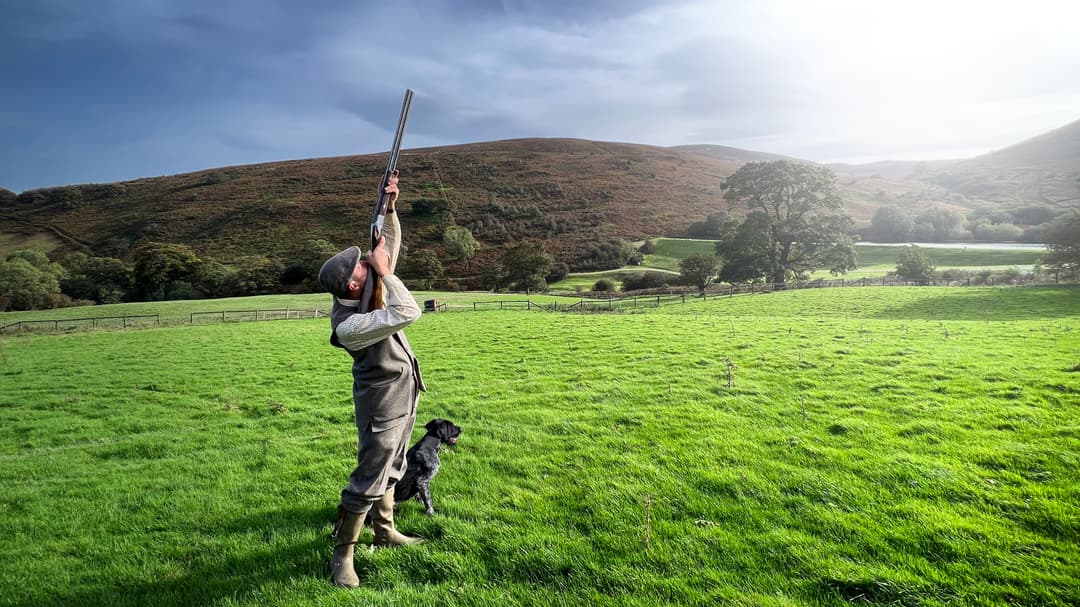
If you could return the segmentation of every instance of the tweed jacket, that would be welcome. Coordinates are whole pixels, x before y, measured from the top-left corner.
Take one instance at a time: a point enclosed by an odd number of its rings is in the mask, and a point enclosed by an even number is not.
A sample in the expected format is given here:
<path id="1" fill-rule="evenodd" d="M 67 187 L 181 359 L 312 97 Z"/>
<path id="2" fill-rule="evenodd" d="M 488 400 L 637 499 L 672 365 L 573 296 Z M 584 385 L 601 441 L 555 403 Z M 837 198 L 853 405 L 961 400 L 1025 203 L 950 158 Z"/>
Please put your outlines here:
<path id="1" fill-rule="evenodd" d="M 404 423 L 413 413 L 418 392 L 426 390 L 418 363 L 402 330 L 420 317 L 420 310 L 411 294 L 400 280 L 392 274 L 382 277 L 385 304 L 382 309 L 368 310 L 365 304 L 378 277 L 370 271 L 361 301 L 336 298 L 331 313 L 331 344 L 346 350 L 352 356 L 353 391 L 357 426 L 362 430 L 370 426 L 375 433 Z M 395 270 L 400 246 L 400 227 L 395 214 L 388 214 L 383 231 L 386 249 L 390 256 L 391 273 Z"/>

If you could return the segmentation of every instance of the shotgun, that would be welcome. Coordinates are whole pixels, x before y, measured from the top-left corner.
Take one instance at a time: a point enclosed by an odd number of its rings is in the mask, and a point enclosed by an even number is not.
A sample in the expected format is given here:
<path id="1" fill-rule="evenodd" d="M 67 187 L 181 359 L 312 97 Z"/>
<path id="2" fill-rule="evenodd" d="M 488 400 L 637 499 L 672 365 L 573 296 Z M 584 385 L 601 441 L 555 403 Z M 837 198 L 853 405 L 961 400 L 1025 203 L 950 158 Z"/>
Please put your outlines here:
<path id="1" fill-rule="evenodd" d="M 388 163 L 378 191 L 378 195 L 371 225 L 371 248 L 374 248 L 383 229 L 385 218 L 386 201 L 389 196 L 385 190 L 396 171 L 396 167 L 413 94 L 412 90 L 406 89 L 402 107 Z"/>

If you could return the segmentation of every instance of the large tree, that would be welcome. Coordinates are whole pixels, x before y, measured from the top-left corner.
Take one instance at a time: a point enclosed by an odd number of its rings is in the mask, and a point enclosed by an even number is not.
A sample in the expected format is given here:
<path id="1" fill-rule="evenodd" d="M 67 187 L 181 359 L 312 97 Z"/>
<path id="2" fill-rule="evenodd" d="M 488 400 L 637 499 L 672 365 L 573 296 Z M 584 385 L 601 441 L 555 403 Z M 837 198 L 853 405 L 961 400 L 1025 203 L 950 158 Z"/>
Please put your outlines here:
<path id="1" fill-rule="evenodd" d="M 461 226 L 448 226 L 443 235 L 443 245 L 448 254 L 452 257 L 463 260 L 466 266 L 466 272 L 470 271 L 471 261 L 480 246 L 469 229 Z"/>
<path id="2" fill-rule="evenodd" d="M 916 217 L 913 232 L 913 236 L 918 239 L 936 242 L 942 242 L 964 238 L 966 234 L 964 229 L 965 215 L 958 210 L 937 205 L 933 205 L 925 210 Z"/>
<path id="3" fill-rule="evenodd" d="M 871 221 L 873 238 L 882 242 L 903 242 L 911 238 L 914 227 L 914 219 L 908 211 L 895 205 L 887 205 L 876 209 Z"/>
<path id="4" fill-rule="evenodd" d="M 187 281 L 198 266 L 200 260 L 191 248 L 183 244 L 154 242 L 143 245 L 134 252 L 133 276 L 136 288 L 144 299 L 155 300 L 164 299 L 168 285 L 175 281 Z"/>
<path id="5" fill-rule="evenodd" d="M 715 279 L 717 274 L 717 258 L 711 255 L 702 253 L 692 255 L 680 261 L 680 275 L 684 282 L 697 287 L 702 294 Z"/>
<path id="6" fill-rule="evenodd" d="M 901 279 L 919 281 L 929 281 L 935 269 L 934 261 L 928 256 L 924 250 L 916 245 L 901 247 L 898 255 L 895 272 Z"/>
<path id="7" fill-rule="evenodd" d="M 500 258 L 491 262 L 485 267 L 484 280 L 487 287 L 496 290 L 504 288 L 522 291 L 546 291 L 547 285 L 545 278 L 548 274 L 553 262 L 552 257 L 548 255 L 542 244 L 524 241 L 503 252 Z"/>
<path id="8" fill-rule="evenodd" d="M 1080 211 L 1075 211 L 1060 217 L 1043 231 L 1043 238 L 1048 250 L 1041 260 L 1047 267 L 1059 270 L 1075 272 L 1080 269 Z"/>
<path id="9" fill-rule="evenodd" d="M 0 259 L 0 311 L 13 310 L 30 310 L 54 307 L 54 297 L 60 293 L 59 278 L 64 274 L 61 265 L 49 261 L 44 253 L 34 250 L 18 250 Z"/>
<path id="10" fill-rule="evenodd" d="M 110 257 L 93 257 L 81 252 L 70 253 L 62 262 L 66 269 L 66 276 L 60 280 L 61 290 L 73 298 L 93 300 L 105 304 L 119 303 L 125 300 L 132 285 L 132 271 L 121 260 Z"/>
<path id="11" fill-rule="evenodd" d="M 748 211 L 747 216 L 737 228 L 718 243 L 717 250 L 725 260 L 723 279 L 728 280 L 735 275 L 740 280 L 766 279 L 778 283 L 825 267 L 835 274 L 844 273 L 855 268 L 853 240 L 847 232 L 853 224 L 849 215 L 845 212 L 833 172 L 829 169 L 788 160 L 747 163 L 726 180 L 724 198 L 733 207 L 744 205 Z"/>
<path id="12" fill-rule="evenodd" d="M 431 249 L 419 249 L 414 252 L 412 251 L 399 262 L 399 274 L 403 279 L 436 280 L 442 277 L 444 273 L 444 268 L 438 257 Z"/>

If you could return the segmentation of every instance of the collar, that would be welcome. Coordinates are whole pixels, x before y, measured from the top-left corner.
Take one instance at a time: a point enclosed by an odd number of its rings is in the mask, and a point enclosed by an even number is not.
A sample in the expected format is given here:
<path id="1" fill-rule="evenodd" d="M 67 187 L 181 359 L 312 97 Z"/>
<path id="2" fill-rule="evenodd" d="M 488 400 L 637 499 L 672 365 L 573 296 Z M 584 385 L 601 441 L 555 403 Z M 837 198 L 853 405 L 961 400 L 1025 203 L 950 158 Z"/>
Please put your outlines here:
<path id="1" fill-rule="evenodd" d="M 358 308 L 361 302 L 360 300 L 353 300 L 339 297 L 335 297 L 335 299 L 339 304 L 344 306 Z"/>

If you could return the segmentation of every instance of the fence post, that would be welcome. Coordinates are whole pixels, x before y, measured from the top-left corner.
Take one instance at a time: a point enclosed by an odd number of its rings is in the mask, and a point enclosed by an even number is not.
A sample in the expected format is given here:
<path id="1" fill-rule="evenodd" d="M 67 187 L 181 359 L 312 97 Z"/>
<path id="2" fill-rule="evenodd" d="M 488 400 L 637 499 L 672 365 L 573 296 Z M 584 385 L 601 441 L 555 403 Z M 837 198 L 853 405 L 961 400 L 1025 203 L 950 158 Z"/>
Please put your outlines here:
<path id="1" fill-rule="evenodd" d="M 225 321 L 225 313 L 224 309 L 221 313 L 222 322 L 224 323 Z"/>
<path id="2" fill-rule="evenodd" d="M 92 327 L 95 328 L 96 328 L 96 318 L 93 318 L 92 321 Z"/>
<path id="3" fill-rule="evenodd" d="M 58 320 L 54 320 L 54 331 L 57 331 L 58 329 Z M 126 323 L 125 321 L 125 325 L 126 327 Z M 126 322 L 126 317 L 125 320 Z"/>

